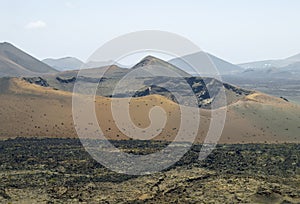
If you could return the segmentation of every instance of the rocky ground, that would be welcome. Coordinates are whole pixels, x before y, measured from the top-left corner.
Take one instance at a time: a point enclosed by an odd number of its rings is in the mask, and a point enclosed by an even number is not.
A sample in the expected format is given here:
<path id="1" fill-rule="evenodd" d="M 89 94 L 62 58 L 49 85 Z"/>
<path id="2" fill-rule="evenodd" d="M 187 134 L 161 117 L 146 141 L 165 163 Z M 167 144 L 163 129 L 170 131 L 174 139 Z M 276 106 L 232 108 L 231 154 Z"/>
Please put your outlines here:
<path id="1" fill-rule="evenodd" d="M 146 176 L 132 176 L 116 173 L 107 169 L 92 159 L 82 146 L 79 140 L 73 139 L 28 139 L 19 138 L 0 142 L 0 203 L 300 203 L 300 165 L 299 161 L 300 153 L 300 144 L 273 144 L 220 145 L 203 161 L 198 161 L 198 155 L 201 145 L 196 145 L 177 163 L 165 171 Z M 164 147 L 168 143 L 160 142 L 115 141 L 114 145 L 127 152 L 138 154 L 148 154 Z"/>

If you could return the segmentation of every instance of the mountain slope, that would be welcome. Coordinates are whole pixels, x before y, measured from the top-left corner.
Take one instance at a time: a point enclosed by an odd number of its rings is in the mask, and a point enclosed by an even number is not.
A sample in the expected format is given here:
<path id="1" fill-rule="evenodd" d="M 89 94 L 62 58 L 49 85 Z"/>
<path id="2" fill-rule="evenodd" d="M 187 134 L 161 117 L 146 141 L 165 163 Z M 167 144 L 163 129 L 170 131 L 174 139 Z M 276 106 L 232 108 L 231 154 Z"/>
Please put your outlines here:
<path id="1" fill-rule="evenodd" d="M 169 63 L 170 63 L 182 69 L 191 74 L 196 74 L 192 67 L 195 67 L 196 69 L 200 69 L 200 74 L 206 76 L 215 75 L 215 70 L 210 70 L 211 64 L 212 61 L 218 71 L 221 75 L 224 75 L 232 73 L 239 72 L 244 69 L 236 65 L 230 63 L 226 61 L 212 55 L 204 52 L 198 52 L 196 53 L 190 54 L 179 58 L 175 58 L 170 60 Z"/>
<path id="2" fill-rule="evenodd" d="M 119 66 L 115 65 L 108 66 L 96 68 L 91 68 L 85 69 L 79 74 L 82 76 L 77 76 L 79 72 L 78 70 L 74 70 L 61 72 L 55 75 L 50 75 L 43 77 L 49 82 L 50 86 L 58 89 L 68 91 L 72 91 L 76 79 L 78 79 L 84 83 L 98 83 L 99 78 L 98 80 L 97 76 L 102 75 L 104 79 L 110 79 L 108 80 L 103 80 L 99 88 L 99 95 L 106 96 L 112 95 L 112 91 L 115 86 L 120 79 L 126 76 L 130 78 L 135 77 L 138 82 L 143 84 L 144 82 L 149 81 L 150 77 L 160 76 L 161 77 L 179 77 L 177 76 L 186 77 L 190 77 L 189 74 L 172 65 L 167 62 L 151 56 L 147 56 L 134 66 L 130 69 L 126 68 L 120 68 Z"/>
<path id="3" fill-rule="evenodd" d="M 40 61 L 19 49 L 9 43 L 5 42 L 4 43 L 0 43 L 0 77 L 7 76 L 25 76 L 23 75 L 29 76 L 41 74 L 55 73 L 58 71 Z"/>
<path id="4" fill-rule="evenodd" d="M 279 60 L 269 60 L 252 62 L 239 65 L 247 69 L 242 72 L 230 75 L 224 76 L 223 79 L 228 82 L 242 87 L 248 89 L 255 89 L 274 96 L 287 98 L 290 101 L 300 104 L 300 94 L 299 90 L 300 78 L 300 54 L 298 54 L 287 58 Z"/>
<path id="5" fill-rule="evenodd" d="M 182 100 L 186 104 L 192 103 L 191 98 L 187 99 L 192 92 L 196 95 L 198 102 L 198 106 L 204 108 L 210 108 L 213 101 L 215 101 L 220 90 L 220 88 L 224 86 L 228 104 L 230 104 L 251 93 L 251 91 L 246 90 L 231 86 L 230 84 L 224 84 L 220 81 L 210 78 L 194 77 L 167 62 L 152 56 L 147 56 L 130 69 L 120 68 L 115 65 L 107 67 L 88 69 L 83 70 L 84 74 L 80 73 L 77 71 L 68 71 L 59 73 L 56 75 L 45 76 L 46 83 L 52 87 L 61 90 L 68 91 L 72 91 L 76 82 L 85 87 L 85 91 L 92 91 L 93 87 L 98 87 L 97 91 L 97 95 L 107 97 L 117 97 L 119 98 L 132 96 L 134 97 L 151 95 L 156 94 L 164 96 L 175 102 Z M 98 83 L 100 79 L 98 78 L 99 74 L 104 75 L 99 84 Z M 35 79 L 27 79 L 30 81 L 35 81 Z M 40 84 L 42 83 L 38 80 L 36 84 Z M 219 102 L 217 106 L 223 106 Z M 174 97 L 177 93 L 178 98 Z M 119 89 L 115 87 L 119 85 Z M 211 87 L 209 91 L 208 87 Z"/>
<path id="6" fill-rule="evenodd" d="M 57 59 L 49 58 L 48 58 L 41 61 L 48 65 L 60 71 L 72 70 L 76 70 L 80 69 L 83 65 L 84 63 L 78 59 L 73 57 L 66 57 Z"/>
<path id="7" fill-rule="evenodd" d="M 275 79 L 292 80 L 299 80 L 300 76 L 300 54 L 298 54 L 284 59 L 276 60 L 269 60 L 253 62 L 241 64 L 239 65 L 247 69 L 244 72 L 238 73 L 237 77 L 240 77 L 256 79 L 263 78 L 277 80 Z"/>
<path id="8" fill-rule="evenodd" d="M 19 137 L 77 137 L 74 126 L 72 115 L 72 93 L 57 90 L 32 84 L 20 79 L 14 78 L 2 78 L 0 81 L 0 139 Z M 228 106 L 227 117 L 223 133 L 219 142 L 222 143 L 265 143 L 299 142 L 300 107 L 280 99 L 256 92 L 247 96 Z M 159 106 L 165 110 L 167 117 L 166 125 L 162 131 L 153 139 L 158 140 L 173 140 L 177 133 L 180 122 L 180 113 L 178 104 L 171 101 L 162 96 L 156 95 L 147 96 L 131 99 L 129 107 L 132 120 L 136 126 L 143 128 L 147 127 L 150 123 L 148 115 L 153 106 Z M 120 131 L 113 121 L 111 110 L 111 104 L 112 100 L 116 100 L 119 104 L 128 105 L 127 99 L 113 98 L 107 98 L 96 96 L 95 101 L 96 113 L 99 124 L 103 131 L 105 136 L 110 139 L 130 139 Z M 201 118 L 196 141 L 203 142 L 205 136 L 211 119 L 211 111 L 200 109 Z M 85 132 L 87 136 L 95 135 L 96 130 L 87 124 L 85 128 Z M 156 119 L 161 122 L 161 117 Z"/>
<path id="9" fill-rule="evenodd" d="M 182 69 L 172 64 L 158 58 L 151 56 L 147 56 L 144 58 L 138 63 L 136 65 L 132 67 L 132 69 L 145 68 L 150 73 L 154 75 L 152 76 L 160 76 L 179 77 L 188 77 L 192 76 Z"/>

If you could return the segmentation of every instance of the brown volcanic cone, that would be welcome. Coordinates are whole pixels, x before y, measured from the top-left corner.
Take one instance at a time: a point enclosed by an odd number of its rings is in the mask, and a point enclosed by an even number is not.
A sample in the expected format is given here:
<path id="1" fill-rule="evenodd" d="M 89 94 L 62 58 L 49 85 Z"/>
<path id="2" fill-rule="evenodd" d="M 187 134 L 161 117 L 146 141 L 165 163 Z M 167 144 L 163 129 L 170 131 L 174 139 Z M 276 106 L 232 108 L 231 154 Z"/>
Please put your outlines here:
<path id="1" fill-rule="evenodd" d="M 52 88 L 39 86 L 17 78 L 0 78 L 0 135 L 1 139 L 20 137 L 77 137 L 73 123 L 72 110 L 72 94 L 68 92 L 56 90 Z M 296 105 L 277 98 L 256 92 L 228 106 L 227 117 L 225 127 L 219 143 L 234 143 L 267 142 L 271 143 L 282 142 L 299 142 L 300 107 Z M 141 128 L 147 127 L 150 123 L 148 115 L 151 108 L 155 106 L 159 106 L 163 108 L 167 115 L 167 119 L 166 126 L 159 135 L 153 138 L 159 140 L 173 140 L 178 130 L 180 122 L 180 114 L 178 105 L 162 96 L 156 95 L 150 95 L 145 97 L 133 98 L 130 102 L 130 108 L 131 118 L 135 125 Z M 117 100 L 121 103 L 127 99 L 114 98 L 114 99 L 97 96 L 95 104 L 98 121 L 106 137 L 110 139 L 129 139 L 116 126 L 112 117 L 111 110 L 111 100 Z M 201 121 L 198 135 L 197 142 L 202 142 L 207 132 L 208 126 L 210 122 L 211 110 L 207 110 L 201 109 Z M 95 131 L 88 127 L 83 127 L 88 135 Z"/>

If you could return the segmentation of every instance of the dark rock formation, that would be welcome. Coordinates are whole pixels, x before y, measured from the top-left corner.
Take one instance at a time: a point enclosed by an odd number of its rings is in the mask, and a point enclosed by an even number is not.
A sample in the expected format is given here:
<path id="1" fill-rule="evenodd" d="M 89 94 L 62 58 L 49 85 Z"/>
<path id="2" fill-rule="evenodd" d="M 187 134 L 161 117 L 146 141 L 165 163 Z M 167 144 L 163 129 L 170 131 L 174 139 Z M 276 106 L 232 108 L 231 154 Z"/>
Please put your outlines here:
<path id="1" fill-rule="evenodd" d="M 76 77 L 66 78 L 62 78 L 58 76 L 57 78 L 56 76 L 56 80 L 57 80 L 61 83 L 72 83 L 76 81 Z"/>
<path id="2" fill-rule="evenodd" d="M 49 87 L 49 86 L 48 82 L 44 79 L 40 77 L 29 77 L 31 78 L 24 77 L 23 79 L 28 82 L 32 84 L 36 84 L 44 87 Z"/>

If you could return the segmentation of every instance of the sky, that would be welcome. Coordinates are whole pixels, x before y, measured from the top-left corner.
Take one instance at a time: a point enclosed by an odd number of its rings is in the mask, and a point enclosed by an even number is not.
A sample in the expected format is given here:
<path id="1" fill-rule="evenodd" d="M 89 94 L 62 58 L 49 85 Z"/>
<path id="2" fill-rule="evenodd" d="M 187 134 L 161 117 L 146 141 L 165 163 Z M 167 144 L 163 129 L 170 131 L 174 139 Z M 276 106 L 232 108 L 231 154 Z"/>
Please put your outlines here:
<path id="1" fill-rule="evenodd" d="M 240 63 L 268 59 L 276 59 L 283 58 L 300 53 L 300 11 L 300 0 L 294 0 L 253 0 L 249 1 L 235 0 L 209 0 L 205 1 L 197 0 L 178 1 L 174 0 L 153 0 L 149 1 L 137 0 L 111 0 L 107 1 L 79 0 L 30 0 L 22 1 L 12 0 L 8 1 L 0 0 L 0 42 L 6 41 L 11 43 L 39 59 L 71 56 L 76 57 L 84 61 L 98 48 L 104 43 L 114 38 L 127 33 L 143 30 L 160 30 L 175 33 L 187 38 L 196 44 L 203 50 L 233 63 Z"/>

